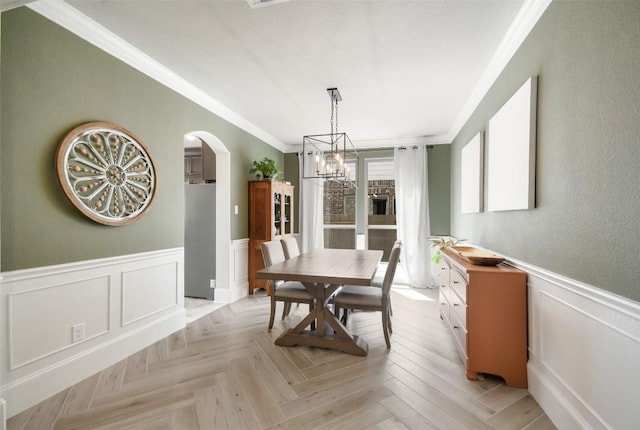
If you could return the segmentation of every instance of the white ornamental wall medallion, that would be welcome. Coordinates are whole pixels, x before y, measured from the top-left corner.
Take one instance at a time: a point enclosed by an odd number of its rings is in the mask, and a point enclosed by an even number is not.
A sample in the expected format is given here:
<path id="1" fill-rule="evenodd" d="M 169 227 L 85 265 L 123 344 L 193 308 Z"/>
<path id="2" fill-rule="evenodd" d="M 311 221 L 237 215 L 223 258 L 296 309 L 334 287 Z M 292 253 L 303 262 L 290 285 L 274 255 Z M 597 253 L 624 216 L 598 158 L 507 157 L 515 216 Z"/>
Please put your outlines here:
<path id="1" fill-rule="evenodd" d="M 101 224 L 112 226 L 125 225 L 137 219 L 147 210 L 155 195 L 157 183 L 154 164 L 148 150 L 139 138 L 129 131 L 117 125 L 103 122 L 93 122 L 78 126 L 66 135 L 57 150 L 56 161 L 58 179 L 67 197 L 78 210 L 92 220 Z"/>

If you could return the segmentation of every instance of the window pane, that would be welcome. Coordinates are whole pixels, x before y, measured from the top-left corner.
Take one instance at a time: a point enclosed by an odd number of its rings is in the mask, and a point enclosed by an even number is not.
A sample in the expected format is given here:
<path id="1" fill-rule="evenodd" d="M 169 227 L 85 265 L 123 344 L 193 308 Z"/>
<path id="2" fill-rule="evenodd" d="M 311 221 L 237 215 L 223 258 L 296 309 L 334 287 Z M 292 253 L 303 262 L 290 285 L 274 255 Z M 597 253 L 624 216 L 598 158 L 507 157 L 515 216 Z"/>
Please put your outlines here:
<path id="1" fill-rule="evenodd" d="M 356 189 L 353 187 L 345 186 L 342 182 L 330 181 L 325 181 L 324 186 L 324 224 L 355 224 L 355 207 Z"/>
<path id="2" fill-rule="evenodd" d="M 382 160 L 369 160 L 367 166 L 367 185 L 368 207 L 368 225 L 396 225 L 395 185 L 395 181 L 393 177 L 393 160 L 384 159 Z"/>

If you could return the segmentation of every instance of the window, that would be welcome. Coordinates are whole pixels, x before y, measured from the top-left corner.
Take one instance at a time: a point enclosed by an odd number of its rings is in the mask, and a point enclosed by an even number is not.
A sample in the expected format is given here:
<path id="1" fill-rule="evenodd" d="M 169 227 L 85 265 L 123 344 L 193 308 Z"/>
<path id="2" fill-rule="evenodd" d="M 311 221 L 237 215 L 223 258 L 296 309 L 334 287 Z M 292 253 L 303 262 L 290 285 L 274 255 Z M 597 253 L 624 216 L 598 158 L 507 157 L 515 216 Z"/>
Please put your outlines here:
<path id="1" fill-rule="evenodd" d="M 397 238 L 395 203 L 395 187 L 393 158 L 380 158 L 378 159 L 369 159 L 366 164 L 368 213 L 367 220 L 366 236 L 365 240 L 367 249 L 375 249 L 384 251 L 383 261 L 388 261 L 390 251 Z"/>
<path id="2" fill-rule="evenodd" d="M 323 216 L 324 228 L 324 244 L 325 248 L 343 249 L 355 249 L 356 245 L 356 195 L 357 189 L 342 182 L 328 180 L 324 182 L 323 196 L 324 200 L 323 202 L 324 210 Z M 351 160 L 346 162 L 347 167 L 351 172 L 355 172 L 357 164 L 355 160 Z M 355 185 L 355 180 L 351 182 Z"/>

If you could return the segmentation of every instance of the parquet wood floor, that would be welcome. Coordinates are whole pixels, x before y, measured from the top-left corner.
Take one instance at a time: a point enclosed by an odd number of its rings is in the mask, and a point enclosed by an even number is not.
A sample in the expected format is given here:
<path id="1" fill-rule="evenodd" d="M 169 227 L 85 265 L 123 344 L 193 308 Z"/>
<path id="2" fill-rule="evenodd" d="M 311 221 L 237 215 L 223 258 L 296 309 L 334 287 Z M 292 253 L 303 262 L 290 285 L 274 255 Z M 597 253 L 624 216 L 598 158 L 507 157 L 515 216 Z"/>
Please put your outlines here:
<path id="1" fill-rule="evenodd" d="M 273 331 L 267 332 L 269 300 L 264 294 L 244 298 L 189 323 L 187 327 L 10 419 L 7 424 L 8 430 L 81 429 L 153 430 L 262 429 L 515 429 L 538 430 L 555 428 L 527 390 L 506 387 L 499 378 L 486 376 L 482 381 L 468 381 L 451 339 L 439 317 L 436 290 L 393 289 L 393 317 L 392 350 L 386 350 L 379 313 L 355 312 L 349 320 L 349 329 L 369 343 L 369 356 L 359 357 L 332 351 L 302 347 L 277 347 L 272 340 L 303 316 L 305 307 L 293 308 L 291 315 L 283 321 L 277 318 Z"/>

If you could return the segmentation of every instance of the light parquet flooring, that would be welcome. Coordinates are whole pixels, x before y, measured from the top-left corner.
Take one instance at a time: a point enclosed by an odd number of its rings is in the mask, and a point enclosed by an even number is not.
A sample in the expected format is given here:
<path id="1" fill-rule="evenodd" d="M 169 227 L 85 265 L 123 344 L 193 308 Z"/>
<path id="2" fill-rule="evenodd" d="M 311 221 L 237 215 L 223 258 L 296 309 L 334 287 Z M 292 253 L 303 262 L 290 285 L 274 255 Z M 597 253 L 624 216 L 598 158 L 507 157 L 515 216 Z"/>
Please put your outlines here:
<path id="1" fill-rule="evenodd" d="M 468 381 L 452 340 L 439 317 L 436 290 L 393 289 L 393 317 L 392 350 L 386 350 L 379 313 L 354 312 L 349 321 L 350 331 L 361 336 L 370 344 L 368 357 L 358 357 L 334 351 L 301 347 L 277 347 L 273 340 L 304 315 L 306 306 L 293 307 L 291 315 L 283 321 L 277 318 L 273 331 L 267 332 L 269 300 L 264 294 L 244 298 L 189 323 L 187 327 L 10 419 L 7 424 L 8 430 L 83 429 L 119 430 L 298 429 L 516 429 L 539 430 L 556 428 L 526 389 L 507 388 L 499 378 L 486 376 L 482 381 Z"/>

